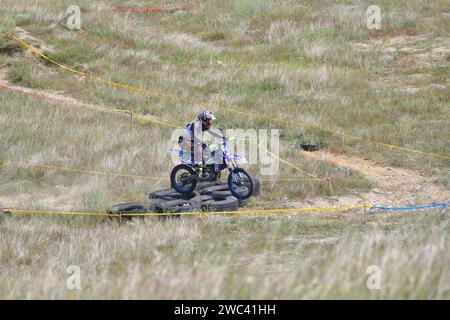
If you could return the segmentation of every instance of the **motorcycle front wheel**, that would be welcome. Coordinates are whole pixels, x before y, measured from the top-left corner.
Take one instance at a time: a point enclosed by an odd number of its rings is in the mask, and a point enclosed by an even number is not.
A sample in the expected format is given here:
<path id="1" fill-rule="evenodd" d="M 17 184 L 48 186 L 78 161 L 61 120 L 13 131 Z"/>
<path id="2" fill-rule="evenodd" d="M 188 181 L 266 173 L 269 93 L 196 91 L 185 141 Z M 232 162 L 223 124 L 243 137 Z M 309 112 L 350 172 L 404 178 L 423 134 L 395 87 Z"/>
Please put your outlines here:
<path id="1" fill-rule="evenodd" d="M 228 178 L 228 185 L 232 195 L 239 199 L 243 200 L 247 199 L 252 196 L 253 192 L 253 180 L 250 175 L 245 169 L 241 168 L 235 168 L 230 174 Z"/>

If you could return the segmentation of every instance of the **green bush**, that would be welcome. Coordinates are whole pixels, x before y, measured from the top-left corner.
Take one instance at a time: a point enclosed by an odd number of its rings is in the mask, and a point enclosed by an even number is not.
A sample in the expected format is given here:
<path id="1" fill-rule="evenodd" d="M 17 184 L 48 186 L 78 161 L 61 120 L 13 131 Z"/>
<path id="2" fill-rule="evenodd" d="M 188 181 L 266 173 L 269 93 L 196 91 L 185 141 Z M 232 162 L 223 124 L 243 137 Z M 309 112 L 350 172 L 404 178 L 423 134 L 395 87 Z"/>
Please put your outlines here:
<path id="1" fill-rule="evenodd" d="M 8 80 L 16 84 L 21 84 L 25 86 L 30 86 L 32 80 L 31 76 L 32 72 L 32 68 L 30 66 L 20 62 L 14 62 L 11 64 L 11 68 L 8 73 Z"/>
<path id="2" fill-rule="evenodd" d="M 22 46 L 16 41 L 8 37 L 4 36 L 3 35 L 0 39 L 0 54 L 4 54 L 10 56 L 14 55 L 16 53 L 21 52 L 24 50 Z"/>
<path id="3" fill-rule="evenodd" d="M 224 40 L 225 38 L 225 34 L 221 31 L 215 30 L 203 34 L 200 38 L 204 41 L 215 41 Z"/>

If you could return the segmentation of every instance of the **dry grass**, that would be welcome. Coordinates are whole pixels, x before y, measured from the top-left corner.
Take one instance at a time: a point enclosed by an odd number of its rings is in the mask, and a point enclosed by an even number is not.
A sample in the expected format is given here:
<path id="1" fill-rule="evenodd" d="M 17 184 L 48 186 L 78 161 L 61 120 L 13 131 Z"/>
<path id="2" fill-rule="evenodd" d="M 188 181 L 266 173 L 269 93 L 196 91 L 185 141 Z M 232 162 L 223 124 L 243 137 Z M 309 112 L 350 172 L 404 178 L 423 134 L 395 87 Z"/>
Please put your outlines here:
<path id="1" fill-rule="evenodd" d="M 192 217 L 170 220 L 145 219 L 132 226 L 119 225 L 106 219 L 89 217 L 0 217 L 1 266 L 0 293 L 1 298 L 66 299 L 74 295 L 81 299 L 310 299 L 322 298 L 450 299 L 450 275 L 447 267 L 449 240 L 449 209 L 428 211 L 424 213 L 367 216 L 364 212 L 349 212 L 342 214 L 292 215 L 241 217 L 212 216 L 201 218 Z M 65 285 L 68 276 L 66 269 L 68 265 L 79 265 L 81 270 L 81 290 L 68 290 Z M 366 285 L 368 277 L 367 268 L 376 264 L 381 270 L 381 290 L 369 290 Z"/>
<path id="2" fill-rule="evenodd" d="M 192 119 L 206 101 L 219 116 L 219 124 L 245 128 L 280 128 L 285 135 L 280 156 L 317 175 L 333 177 L 336 195 L 359 194 L 375 185 L 353 170 L 342 170 L 332 163 L 302 157 L 291 145 L 303 134 L 325 140 L 330 151 L 370 158 L 379 163 L 416 169 L 425 174 L 438 176 L 441 185 L 450 186 L 449 162 L 339 138 L 327 131 L 290 124 L 294 121 L 318 124 L 328 129 L 431 152 L 450 154 L 448 60 L 449 18 L 441 13 L 449 11 L 447 1 L 379 1 L 383 16 L 383 29 L 374 32 L 365 28 L 364 13 L 369 1 L 321 4 L 316 1 L 264 1 L 199 2 L 187 12 L 128 14 L 110 11 L 110 2 L 77 1 L 82 10 L 82 30 L 78 32 L 66 30 L 62 14 L 72 2 L 10 0 L 1 2 L 0 31 L 13 31 L 59 62 L 102 77 L 177 97 L 180 102 L 114 88 L 70 74 L 21 49 L 8 39 L 0 38 L 0 72 L 17 85 L 60 93 L 89 103 L 118 108 L 129 108 L 183 125 Z M 70 292 L 65 287 L 65 266 L 80 263 L 83 276 L 82 298 L 449 298 L 448 275 L 445 266 L 448 248 L 448 209 L 415 216 L 366 216 L 361 212 L 346 213 L 341 216 L 210 217 L 163 221 L 148 219 L 133 226 L 119 226 L 104 219 L 15 216 L 0 216 L 0 298 L 66 298 Z M 23 208 L 103 211 L 114 203 L 145 200 L 149 191 L 168 186 L 170 129 L 130 121 L 126 116 L 96 112 L 0 90 L 0 199 Z M 250 207 L 282 206 L 280 199 L 300 200 L 329 194 L 327 186 L 313 183 L 264 184 L 261 199 L 250 201 Z M 37 163 L 84 169 L 163 177 L 160 181 L 135 180 L 3 165 L 9 161 Z M 365 287 L 367 265 L 378 264 L 385 273 L 383 290 L 371 291 Z M 236 115 L 227 110 L 232 107 L 261 115 L 291 120 L 284 123 Z M 302 176 L 289 167 L 280 165 L 279 177 Z M 133 1 L 135 6 L 149 6 L 145 1 Z M 252 165 L 249 169 L 258 176 L 258 168 Z"/>

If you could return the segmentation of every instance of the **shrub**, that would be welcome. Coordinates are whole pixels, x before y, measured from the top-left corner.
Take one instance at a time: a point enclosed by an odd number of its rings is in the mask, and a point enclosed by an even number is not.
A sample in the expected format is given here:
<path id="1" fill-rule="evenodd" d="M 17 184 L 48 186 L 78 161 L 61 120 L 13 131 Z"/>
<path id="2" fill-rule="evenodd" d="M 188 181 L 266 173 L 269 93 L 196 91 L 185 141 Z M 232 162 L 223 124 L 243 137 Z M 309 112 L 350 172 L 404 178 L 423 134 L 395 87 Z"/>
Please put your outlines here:
<path id="1" fill-rule="evenodd" d="M 22 63 L 20 62 L 16 62 L 12 63 L 11 68 L 8 73 L 8 80 L 12 82 L 12 83 L 19 84 L 19 83 L 25 86 L 30 86 L 31 82 L 31 78 L 32 70 L 30 66 Z"/>
<path id="2" fill-rule="evenodd" d="M 223 40 L 225 39 L 225 35 L 222 31 L 214 30 L 215 31 L 208 32 L 202 35 L 201 38 L 204 41 L 218 41 Z"/>
<path id="3" fill-rule="evenodd" d="M 18 52 L 22 52 L 23 51 L 23 47 L 16 41 L 8 37 L 1 37 L 0 40 L 0 54 L 5 54 L 11 56 Z"/>

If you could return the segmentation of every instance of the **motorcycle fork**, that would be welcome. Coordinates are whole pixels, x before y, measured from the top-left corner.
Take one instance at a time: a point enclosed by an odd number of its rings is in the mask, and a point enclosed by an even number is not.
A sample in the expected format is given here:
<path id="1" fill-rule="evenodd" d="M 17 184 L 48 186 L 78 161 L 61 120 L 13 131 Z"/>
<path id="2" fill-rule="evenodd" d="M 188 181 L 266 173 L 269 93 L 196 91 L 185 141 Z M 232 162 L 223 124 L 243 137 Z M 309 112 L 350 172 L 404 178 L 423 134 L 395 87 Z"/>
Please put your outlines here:
<path id="1" fill-rule="evenodd" d="M 238 182 L 236 176 L 234 172 L 234 170 L 237 166 L 235 161 L 236 160 L 232 159 L 227 161 L 229 161 L 229 167 L 228 165 L 229 171 L 229 173 L 232 177 L 233 182 L 237 184 Z"/>

